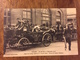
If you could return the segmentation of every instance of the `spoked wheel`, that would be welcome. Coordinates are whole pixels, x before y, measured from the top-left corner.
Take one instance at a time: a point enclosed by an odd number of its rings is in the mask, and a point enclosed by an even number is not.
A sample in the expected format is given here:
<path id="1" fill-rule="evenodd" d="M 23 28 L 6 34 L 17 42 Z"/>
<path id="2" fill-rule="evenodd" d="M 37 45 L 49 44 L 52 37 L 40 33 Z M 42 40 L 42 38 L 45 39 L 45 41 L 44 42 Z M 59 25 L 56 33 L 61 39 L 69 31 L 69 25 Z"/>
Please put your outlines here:
<path id="1" fill-rule="evenodd" d="M 29 45 L 29 39 L 24 37 L 20 39 L 20 43 L 22 46 L 26 46 Z"/>
<path id="2" fill-rule="evenodd" d="M 43 35 L 42 40 L 44 46 L 46 47 L 50 45 L 52 40 L 52 36 L 48 33 L 47 33 Z"/>

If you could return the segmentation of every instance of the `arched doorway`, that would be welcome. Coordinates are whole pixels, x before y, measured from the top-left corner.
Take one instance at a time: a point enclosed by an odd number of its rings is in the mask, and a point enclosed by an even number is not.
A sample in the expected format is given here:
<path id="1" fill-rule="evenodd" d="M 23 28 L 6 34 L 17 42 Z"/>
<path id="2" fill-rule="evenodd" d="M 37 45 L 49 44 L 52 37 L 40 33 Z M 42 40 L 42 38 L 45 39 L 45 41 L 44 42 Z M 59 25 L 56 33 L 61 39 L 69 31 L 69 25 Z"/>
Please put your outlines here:
<path id="1" fill-rule="evenodd" d="M 62 13 L 60 10 L 60 9 L 56 11 L 56 23 L 60 23 L 61 25 L 61 21 Z"/>

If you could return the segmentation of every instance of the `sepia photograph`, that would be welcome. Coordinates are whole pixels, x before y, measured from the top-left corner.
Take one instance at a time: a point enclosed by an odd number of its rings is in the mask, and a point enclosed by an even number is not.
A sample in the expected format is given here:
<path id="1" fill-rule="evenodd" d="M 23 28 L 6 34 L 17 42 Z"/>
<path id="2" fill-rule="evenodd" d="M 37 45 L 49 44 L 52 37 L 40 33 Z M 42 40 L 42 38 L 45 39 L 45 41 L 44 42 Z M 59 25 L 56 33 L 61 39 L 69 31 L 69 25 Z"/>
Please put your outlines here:
<path id="1" fill-rule="evenodd" d="M 78 50 L 77 33 L 77 27 L 76 12 L 76 8 L 24 8 L 14 9 L 6 8 L 4 11 L 4 47 L 3 51 L 4 49 L 4 55 L 2 56 L 7 57 L 12 57 L 29 56 L 50 56 L 67 55 L 78 55 Z"/>

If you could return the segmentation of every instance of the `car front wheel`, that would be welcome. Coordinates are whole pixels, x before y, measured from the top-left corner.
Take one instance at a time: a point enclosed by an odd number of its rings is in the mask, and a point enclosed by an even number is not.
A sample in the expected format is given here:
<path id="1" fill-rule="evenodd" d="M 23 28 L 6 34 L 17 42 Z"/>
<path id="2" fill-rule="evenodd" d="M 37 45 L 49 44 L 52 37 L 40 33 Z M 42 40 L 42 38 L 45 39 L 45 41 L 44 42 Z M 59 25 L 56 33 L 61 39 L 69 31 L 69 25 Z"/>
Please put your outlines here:
<path id="1" fill-rule="evenodd" d="M 52 38 L 52 37 L 49 33 L 45 33 L 42 38 L 42 42 L 45 47 L 47 47 L 51 44 Z"/>

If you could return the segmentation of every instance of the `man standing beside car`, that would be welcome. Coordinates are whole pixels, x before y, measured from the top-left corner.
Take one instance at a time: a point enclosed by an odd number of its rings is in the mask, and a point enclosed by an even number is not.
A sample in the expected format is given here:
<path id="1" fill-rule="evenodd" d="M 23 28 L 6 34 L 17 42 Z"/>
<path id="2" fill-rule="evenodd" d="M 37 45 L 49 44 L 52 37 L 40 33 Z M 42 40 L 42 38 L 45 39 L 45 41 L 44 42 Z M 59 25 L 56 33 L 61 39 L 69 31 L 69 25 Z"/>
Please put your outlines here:
<path id="1" fill-rule="evenodd" d="M 72 32 L 69 25 L 65 26 L 67 27 L 65 30 L 64 36 L 65 34 L 66 42 L 68 43 L 69 47 L 68 47 L 70 52 L 71 48 L 71 42 Z"/>
<path id="2" fill-rule="evenodd" d="M 69 27 L 69 23 L 66 27 L 64 35 L 65 35 L 66 41 L 68 43 L 69 47 L 68 46 L 70 52 L 71 50 L 71 42 L 72 34 L 72 30 L 70 26 Z"/>

